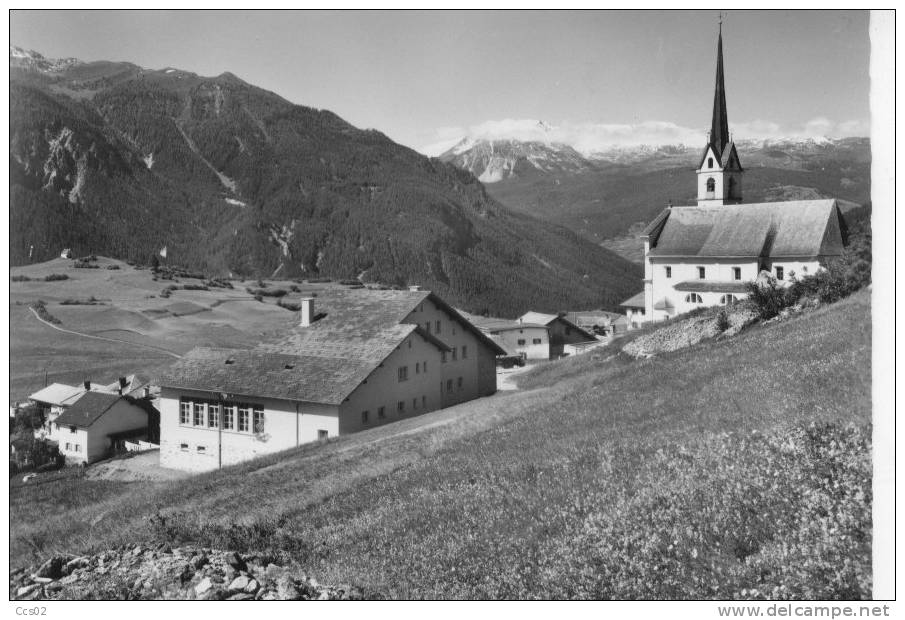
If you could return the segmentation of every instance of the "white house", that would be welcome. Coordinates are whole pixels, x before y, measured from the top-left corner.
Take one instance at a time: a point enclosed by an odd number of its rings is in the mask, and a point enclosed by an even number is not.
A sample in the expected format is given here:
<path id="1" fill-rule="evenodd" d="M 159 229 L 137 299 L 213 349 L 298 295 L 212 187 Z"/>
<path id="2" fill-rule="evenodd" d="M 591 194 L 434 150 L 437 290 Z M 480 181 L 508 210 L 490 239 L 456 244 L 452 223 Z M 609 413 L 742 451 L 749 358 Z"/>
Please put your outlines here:
<path id="1" fill-rule="evenodd" d="M 65 409 L 53 422 L 49 439 L 57 443 L 60 451 L 69 462 L 90 463 L 108 456 L 116 441 L 126 437 L 144 438 L 148 429 L 148 415 L 145 410 L 119 394 L 96 391 L 90 391 L 82 394 L 75 403 Z"/>
<path id="2" fill-rule="evenodd" d="M 574 324 L 562 315 L 547 314 L 535 312 L 527 312 L 517 320 L 523 323 L 546 326 L 549 331 L 549 359 L 559 358 L 567 353 L 564 346 L 596 342 L 597 340 L 594 334 Z"/>
<path id="3" fill-rule="evenodd" d="M 509 356 L 520 356 L 528 360 L 550 360 L 549 328 L 545 325 L 530 323 L 526 323 L 500 318 L 464 315 L 477 327 L 505 349 Z"/>
<path id="4" fill-rule="evenodd" d="M 842 254 L 846 239 L 844 223 L 835 199 L 744 204 L 742 200 L 742 169 L 736 149 L 729 135 L 724 86 L 722 40 L 721 33 L 718 40 L 716 82 L 711 131 L 697 170 L 698 204 L 691 206 L 667 206 L 641 234 L 644 247 L 643 307 L 637 294 L 622 304 L 632 325 L 669 318 L 702 306 L 727 305 L 745 297 L 748 283 L 767 273 L 779 282 L 816 273 L 829 260 Z"/>
<path id="5" fill-rule="evenodd" d="M 281 338 L 249 350 L 197 348 L 159 377 L 161 421 L 161 465 L 200 472 L 315 441 L 382 425 L 494 393 L 496 389 L 495 357 L 506 352 L 441 299 L 430 292 L 353 289 L 325 289 L 315 297 L 301 299 L 300 321 Z"/>

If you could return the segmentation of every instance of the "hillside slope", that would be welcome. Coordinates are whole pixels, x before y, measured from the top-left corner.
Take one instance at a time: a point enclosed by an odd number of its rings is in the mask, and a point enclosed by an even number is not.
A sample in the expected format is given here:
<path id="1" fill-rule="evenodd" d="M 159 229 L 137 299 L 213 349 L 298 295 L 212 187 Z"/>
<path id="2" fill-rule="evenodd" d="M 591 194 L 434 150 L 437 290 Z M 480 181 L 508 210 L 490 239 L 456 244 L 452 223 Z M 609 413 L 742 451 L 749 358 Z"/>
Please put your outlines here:
<path id="1" fill-rule="evenodd" d="M 78 255 L 92 252 L 145 263 L 164 245 L 172 262 L 224 275 L 355 278 L 394 285 L 419 284 L 464 308 L 512 317 L 529 309 L 548 311 L 615 306 L 633 291 L 640 273 L 636 266 L 564 229 L 509 210 L 487 195 L 482 185 L 470 174 L 402 147 L 375 130 L 359 130 L 329 111 L 298 106 L 227 73 L 210 79 L 177 69 L 147 70 L 127 63 L 52 61 L 11 49 L 10 64 L 10 255 L 12 265 L 47 260 L 68 246 Z"/>
<path id="2" fill-rule="evenodd" d="M 869 291 L 850 298 L 793 319 L 756 327 L 728 340 L 711 341 L 640 362 L 589 354 L 549 365 L 524 381 L 530 391 L 507 393 L 157 488 L 61 480 L 36 488 L 15 487 L 11 494 L 11 566 L 29 564 L 52 552 L 82 552 L 154 540 L 287 555 L 324 583 L 353 583 L 394 598 L 866 598 L 870 596 L 870 470 L 871 364 Z"/>

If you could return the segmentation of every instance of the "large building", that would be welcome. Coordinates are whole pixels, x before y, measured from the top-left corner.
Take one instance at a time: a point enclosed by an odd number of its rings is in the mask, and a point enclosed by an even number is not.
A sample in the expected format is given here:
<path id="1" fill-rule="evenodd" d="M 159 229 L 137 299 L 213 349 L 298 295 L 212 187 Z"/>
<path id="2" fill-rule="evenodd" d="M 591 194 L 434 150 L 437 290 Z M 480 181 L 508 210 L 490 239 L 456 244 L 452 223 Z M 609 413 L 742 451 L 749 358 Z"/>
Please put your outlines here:
<path id="1" fill-rule="evenodd" d="M 300 321 L 284 337 L 249 350 L 196 348 L 174 365 L 158 381 L 161 388 L 161 466 L 200 472 L 318 440 L 359 431 L 493 394 L 496 390 L 495 357 L 506 352 L 436 295 L 425 291 L 328 289 L 302 301 Z"/>
<path id="2" fill-rule="evenodd" d="M 745 297 L 748 283 L 760 278 L 770 277 L 781 283 L 816 273 L 830 259 L 841 255 L 846 241 L 844 220 L 834 199 L 745 204 L 742 200 L 743 170 L 736 148 L 729 134 L 724 81 L 722 35 L 718 39 L 716 80 L 711 130 L 697 169 L 697 204 L 692 206 L 667 206 L 640 235 L 644 245 L 644 291 L 623 303 L 632 325 L 666 319 L 702 306 L 727 305 Z"/>

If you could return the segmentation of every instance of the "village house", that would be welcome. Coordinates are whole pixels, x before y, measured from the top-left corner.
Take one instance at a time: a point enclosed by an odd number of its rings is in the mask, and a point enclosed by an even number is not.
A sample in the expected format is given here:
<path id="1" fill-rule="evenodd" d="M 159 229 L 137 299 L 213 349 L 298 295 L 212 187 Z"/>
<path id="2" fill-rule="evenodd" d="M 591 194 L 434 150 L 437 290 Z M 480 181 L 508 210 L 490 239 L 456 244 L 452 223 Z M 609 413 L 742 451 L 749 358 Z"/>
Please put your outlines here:
<path id="1" fill-rule="evenodd" d="M 57 443 L 60 453 L 66 457 L 67 462 L 83 463 L 87 464 L 109 456 L 116 448 L 118 443 L 128 439 L 143 439 L 147 437 L 148 429 L 148 413 L 129 398 L 116 393 L 97 391 L 89 391 L 84 393 L 71 405 L 55 418 L 48 438 Z"/>
<path id="2" fill-rule="evenodd" d="M 628 329 L 636 329 L 646 322 L 647 318 L 645 304 L 645 296 L 644 292 L 640 292 L 620 304 L 621 307 L 625 308 L 626 317 L 626 321 Z"/>
<path id="3" fill-rule="evenodd" d="M 549 336 L 549 359 L 556 359 L 568 353 L 573 353 L 579 350 L 573 347 L 568 351 L 566 349 L 567 345 L 579 345 L 583 347 L 590 343 L 596 343 L 597 339 L 594 334 L 576 325 L 567 319 L 561 314 L 556 315 L 533 312 L 527 312 L 517 319 L 521 323 L 545 326 L 548 330 Z"/>
<path id="4" fill-rule="evenodd" d="M 634 327 L 646 321 L 664 320 L 703 306 L 730 305 L 746 297 L 749 282 L 768 279 L 787 285 L 792 278 L 815 274 L 831 259 L 842 254 L 846 239 L 844 222 L 835 199 L 743 204 L 742 199 L 742 180 L 744 171 L 729 133 L 724 84 L 722 38 L 720 33 L 718 40 L 716 81 L 711 130 L 697 169 L 697 204 L 692 206 L 667 206 L 641 234 L 644 247 L 644 290 L 621 304 L 626 310 L 628 320 Z"/>
<path id="5" fill-rule="evenodd" d="M 520 357 L 526 360 L 550 360 L 549 330 L 546 325 L 519 322 L 507 319 L 470 315 L 462 313 L 467 319 L 504 349 L 508 357 Z"/>
<path id="6" fill-rule="evenodd" d="M 195 348 L 160 377 L 161 466 L 194 471 L 209 470 L 314 441 L 360 431 L 492 394 L 496 391 L 495 357 L 506 352 L 434 293 L 417 290 L 324 289 L 316 297 L 302 298 L 299 322 L 282 337 L 247 350 Z"/>
<path id="7" fill-rule="evenodd" d="M 588 332 L 594 334 L 598 339 L 603 338 L 610 339 L 627 331 L 627 322 L 626 317 L 618 313 L 600 310 L 596 311 L 589 311 L 567 312 L 563 317 L 569 321 Z"/>

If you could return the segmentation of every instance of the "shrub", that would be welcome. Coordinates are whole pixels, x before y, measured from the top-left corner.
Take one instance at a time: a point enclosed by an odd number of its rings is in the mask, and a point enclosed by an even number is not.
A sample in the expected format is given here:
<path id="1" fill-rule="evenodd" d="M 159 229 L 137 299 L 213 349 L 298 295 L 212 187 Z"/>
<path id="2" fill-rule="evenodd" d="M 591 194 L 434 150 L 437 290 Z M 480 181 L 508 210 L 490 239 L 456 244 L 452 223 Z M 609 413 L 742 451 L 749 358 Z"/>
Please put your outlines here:
<path id="1" fill-rule="evenodd" d="M 290 286 L 290 290 L 293 292 L 301 292 L 301 291 L 300 287 L 295 284 L 294 284 Z"/>
<path id="2" fill-rule="evenodd" d="M 50 282 L 51 281 L 60 281 L 69 279 L 68 275 L 64 274 L 51 274 L 44 277 L 44 281 Z"/>
<path id="3" fill-rule="evenodd" d="M 115 264 L 111 264 L 111 265 L 106 266 L 106 269 L 111 270 L 119 270 L 120 268 L 120 266 Z"/>
<path id="4" fill-rule="evenodd" d="M 362 283 L 357 279 L 344 279 L 339 281 L 339 284 L 344 285 L 361 285 Z"/>
<path id="5" fill-rule="evenodd" d="M 263 296 L 259 294 L 256 294 L 254 297 L 255 300 L 259 302 L 263 302 Z"/>
<path id="6" fill-rule="evenodd" d="M 62 322 L 52 315 L 47 311 L 45 302 L 43 300 L 39 300 L 32 303 L 30 307 L 33 308 L 40 318 L 47 322 L 56 324 L 60 324 Z"/>
<path id="7" fill-rule="evenodd" d="M 274 289 L 260 288 L 256 289 L 248 287 L 245 289 L 248 293 L 254 296 L 281 297 L 285 296 L 288 292 L 284 289 Z"/>
<path id="8" fill-rule="evenodd" d="M 93 296 L 88 299 L 67 299 L 61 302 L 60 301 L 60 305 L 102 305 L 102 303 Z"/>
<path id="9" fill-rule="evenodd" d="M 730 322 L 727 310 L 725 308 L 721 308 L 717 314 L 716 319 L 716 324 L 717 328 L 720 332 L 724 332 L 730 328 Z"/>
<path id="10" fill-rule="evenodd" d="M 11 276 L 11 281 L 16 282 L 23 282 L 32 281 L 32 278 L 22 275 L 14 275 L 16 276 Z"/>
<path id="11" fill-rule="evenodd" d="M 308 279 L 308 283 L 328 283 L 332 282 L 332 278 L 324 278 L 320 277 L 322 278 L 312 278 Z"/>
<path id="12" fill-rule="evenodd" d="M 294 303 L 285 301 L 281 299 L 278 300 L 276 305 L 291 311 L 296 311 L 294 312 L 300 311 L 301 307 L 300 303 Z"/>

